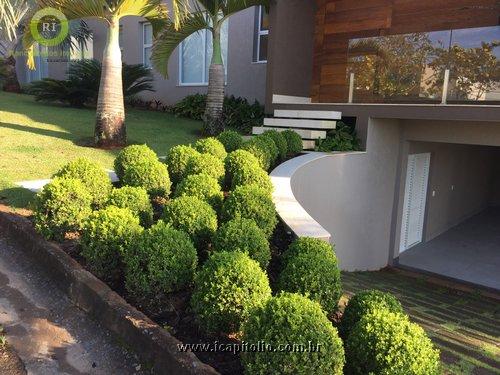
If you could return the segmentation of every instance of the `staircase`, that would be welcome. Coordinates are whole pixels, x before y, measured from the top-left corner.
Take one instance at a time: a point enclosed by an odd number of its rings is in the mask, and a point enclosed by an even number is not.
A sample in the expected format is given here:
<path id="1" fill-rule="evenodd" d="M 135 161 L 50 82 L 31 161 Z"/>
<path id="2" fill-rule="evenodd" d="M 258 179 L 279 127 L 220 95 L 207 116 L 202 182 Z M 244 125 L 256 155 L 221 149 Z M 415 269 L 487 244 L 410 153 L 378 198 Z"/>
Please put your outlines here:
<path id="1" fill-rule="evenodd" d="M 305 150 L 314 149 L 316 140 L 325 138 L 328 131 L 336 128 L 336 120 L 341 120 L 341 113 L 334 111 L 325 111 L 301 109 L 300 110 L 290 109 L 275 109 L 273 118 L 265 118 L 264 123 L 262 127 L 253 127 L 252 134 L 256 135 L 261 134 L 267 130 L 272 130 L 283 131 L 289 129 L 293 130 L 299 134 L 303 140 L 303 145 Z M 273 95 L 273 104 L 298 104 L 302 107 L 311 103 L 309 98 L 304 98 L 294 97 L 279 95 Z"/>

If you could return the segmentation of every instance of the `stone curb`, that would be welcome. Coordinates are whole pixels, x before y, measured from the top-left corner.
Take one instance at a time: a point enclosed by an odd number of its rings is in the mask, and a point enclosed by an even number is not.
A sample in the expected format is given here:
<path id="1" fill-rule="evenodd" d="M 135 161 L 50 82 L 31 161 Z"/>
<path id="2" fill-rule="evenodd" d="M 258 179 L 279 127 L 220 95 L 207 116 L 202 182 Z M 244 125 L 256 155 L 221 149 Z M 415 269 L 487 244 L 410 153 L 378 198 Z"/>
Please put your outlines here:
<path id="1" fill-rule="evenodd" d="M 30 257 L 36 261 L 77 306 L 92 316 L 124 342 L 128 348 L 135 352 L 144 363 L 150 364 L 154 372 L 158 374 L 201 375 L 214 375 L 219 374 L 216 370 L 200 361 L 193 352 L 178 352 L 178 344 L 182 343 L 142 313 L 130 305 L 121 297 L 104 283 L 82 267 L 77 261 L 72 258 L 57 245 L 49 242 L 36 233 L 31 224 L 26 218 L 14 213 L 5 205 L 0 205 L 0 233 L 8 236 L 19 244 L 21 249 Z"/>

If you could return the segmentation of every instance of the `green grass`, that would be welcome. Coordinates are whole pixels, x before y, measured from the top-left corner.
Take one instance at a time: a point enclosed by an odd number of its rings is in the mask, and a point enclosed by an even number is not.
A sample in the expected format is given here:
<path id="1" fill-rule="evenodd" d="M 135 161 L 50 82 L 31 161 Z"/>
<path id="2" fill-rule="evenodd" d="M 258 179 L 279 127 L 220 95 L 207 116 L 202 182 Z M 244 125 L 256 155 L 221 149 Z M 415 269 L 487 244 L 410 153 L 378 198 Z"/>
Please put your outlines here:
<path id="1" fill-rule="evenodd" d="M 32 96 L 13 94 L 0 92 L 0 201 L 19 208 L 26 207 L 33 195 L 27 190 L 17 187 L 14 183 L 19 181 L 48 178 L 65 163 L 78 157 L 86 157 L 97 162 L 106 168 L 112 168 L 113 162 L 118 150 L 101 150 L 87 146 L 92 144 L 95 110 L 91 109 L 77 109 L 35 102 Z M 145 143 L 156 151 L 159 155 L 163 155 L 174 145 L 194 142 L 200 133 L 201 122 L 176 117 L 172 115 L 159 112 L 142 111 L 130 109 L 127 113 L 126 121 L 129 143 Z"/>

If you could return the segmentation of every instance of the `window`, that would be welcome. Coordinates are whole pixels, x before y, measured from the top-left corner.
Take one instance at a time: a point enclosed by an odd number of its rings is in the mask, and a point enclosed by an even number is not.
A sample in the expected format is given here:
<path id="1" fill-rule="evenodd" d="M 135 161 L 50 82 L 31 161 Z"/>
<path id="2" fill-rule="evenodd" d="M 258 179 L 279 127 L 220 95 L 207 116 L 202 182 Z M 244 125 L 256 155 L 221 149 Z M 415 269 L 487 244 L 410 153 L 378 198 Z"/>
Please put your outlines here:
<path id="1" fill-rule="evenodd" d="M 179 79 L 180 85 L 204 85 L 208 84 L 209 67 L 212 59 L 212 33 L 208 30 L 202 30 L 187 38 L 180 46 Z M 225 70 L 227 75 L 228 36 L 228 24 L 226 20 L 221 29 L 221 38 L 222 52 Z"/>
<path id="2" fill-rule="evenodd" d="M 269 35 L 269 16 L 264 6 L 258 6 L 256 29 L 256 36 L 255 59 L 256 62 L 267 62 L 268 37 Z"/>
<path id="3" fill-rule="evenodd" d="M 153 41 L 153 36 L 152 25 L 149 23 L 143 23 L 143 65 L 147 67 L 152 67 L 151 60 L 150 62 L 151 57 Z"/>

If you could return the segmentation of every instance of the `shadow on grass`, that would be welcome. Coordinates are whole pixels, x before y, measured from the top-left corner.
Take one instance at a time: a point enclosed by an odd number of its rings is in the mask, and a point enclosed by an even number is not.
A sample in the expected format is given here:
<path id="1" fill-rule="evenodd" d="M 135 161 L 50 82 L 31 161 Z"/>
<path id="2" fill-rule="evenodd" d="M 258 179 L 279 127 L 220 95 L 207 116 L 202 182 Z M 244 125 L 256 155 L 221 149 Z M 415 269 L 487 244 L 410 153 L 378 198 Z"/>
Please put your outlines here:
<path id="1" fill-rule="evenodd" d="M 15 187 L 13 186 L 5 187 L 0 184 L 0 202 L 9 206 L 13 208 L 20 209 L 28 209 L 33 201 L 35 194 L 31 191 L 21 187 Z"/>

